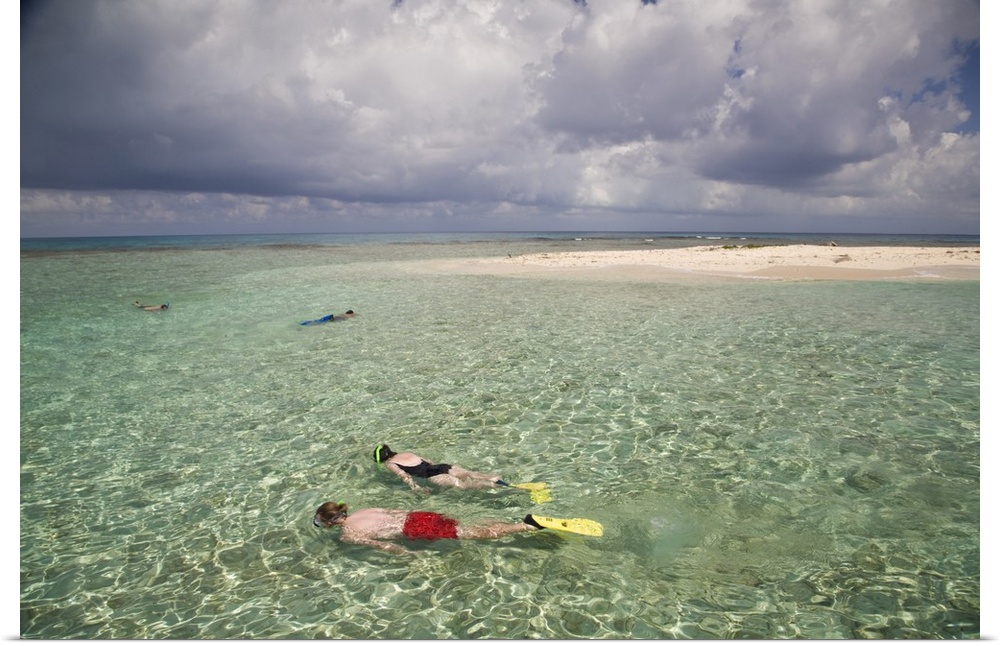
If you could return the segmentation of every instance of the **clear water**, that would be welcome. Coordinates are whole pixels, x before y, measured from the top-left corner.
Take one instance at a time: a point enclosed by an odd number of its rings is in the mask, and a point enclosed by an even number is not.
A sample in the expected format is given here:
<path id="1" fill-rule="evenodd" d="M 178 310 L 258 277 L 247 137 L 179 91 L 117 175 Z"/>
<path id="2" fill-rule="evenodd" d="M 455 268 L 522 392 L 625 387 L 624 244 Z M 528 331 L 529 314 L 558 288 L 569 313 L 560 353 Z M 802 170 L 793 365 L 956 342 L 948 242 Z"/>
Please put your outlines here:
<path id="1" fill-rule="evenodd" d="M 132 243 L 103 249 L 21 250 L 20 635 L 29 638 L 813 638 L 978 638 L 980 617 L 979 282 L 653 282 L 453 275 L 428 270 L 425 260 L 643 243 L 643 239 L 595 240 L 499 236 L 494 240 L 366 240 Z M 522 518 L 525 513 L 598 519 L 607 530 L 601 538 L 541 532 L 488 541 L 444 541 L 420 545 L 421 556 L 401 557 L 346 544 L 309 523 L 316 506 L 330 498 L 360 507 L 426 508 L 465 520 Z M 554 498 L 536 506 L 523 490 L 415 494 L 368 458 L 377 440 L 470 468 L 499 472 L 510 482 L 548 481 Z M 352 308 L 359 316 L 348 322 L 302 328 L 297 322 Z M 134 300 L 172 303 L 167 313 L 148 313 L 130 307 Z"/>

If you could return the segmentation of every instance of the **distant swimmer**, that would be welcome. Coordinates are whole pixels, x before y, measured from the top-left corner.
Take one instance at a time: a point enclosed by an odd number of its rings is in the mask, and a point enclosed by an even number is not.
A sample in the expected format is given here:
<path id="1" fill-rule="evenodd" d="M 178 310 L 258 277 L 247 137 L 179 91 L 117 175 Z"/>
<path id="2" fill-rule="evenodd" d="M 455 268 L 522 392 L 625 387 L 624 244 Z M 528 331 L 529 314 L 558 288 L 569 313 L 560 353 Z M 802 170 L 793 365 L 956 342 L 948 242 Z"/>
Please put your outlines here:
<path id="1" fill-rule="evenodd" d="M 313 320 L 301 322 L 300 325 L 304 326 L 322 324 L 332 322 L 345 321 L 355 316 L 355 312 L 352 310 L 348 310 L 342 314 L 337 315 L 332 314 Z"/>
<path id="2" fill-rule="evenodd" d="M 135 307 L 142 309 L 146 311 L 156 311 L 165 310 L 169 309 L 169 303 L 158 305 L 144 305 L 140 303 L 137 299 L 134 303 Z"/>
<path id="3" fill-rule="evenodd" d="M 399 554 L 416 553 L 390 541 L 405 539 L 411 540 L 470 539 L 494 539 L 513 534 L 538 531 L 544 527 L 595 536 L 600 536 L 604 532 L 599 523 L 585 519 L 559 519 L 537 518 L 529 514 L 520 522 L 486 521 L 480 524 L 465 525 L 454 519 L 434 512 L 373 508 L 359 509 L 348 516 L 347 505 L 343 502 L 325 502 L 317 510 L 311 522 L 318 528 L 341 527 L 340 541 L 361 545 Z"/>

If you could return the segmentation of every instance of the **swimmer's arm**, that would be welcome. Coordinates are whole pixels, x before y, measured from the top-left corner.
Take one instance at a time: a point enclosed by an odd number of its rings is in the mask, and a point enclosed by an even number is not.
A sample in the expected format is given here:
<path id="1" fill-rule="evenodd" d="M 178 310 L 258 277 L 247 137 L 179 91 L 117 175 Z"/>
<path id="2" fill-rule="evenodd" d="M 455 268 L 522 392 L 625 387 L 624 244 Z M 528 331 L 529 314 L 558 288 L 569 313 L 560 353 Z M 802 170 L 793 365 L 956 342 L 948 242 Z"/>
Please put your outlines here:
<path id="1" fill-rule="evenodd" d="M 349 543 L 361 545 L 378 549 L 396 554 L 412 554 L 416 553 L 389 542 L 376 540 L 363 537 L 342 536 L 342 540 Z"/>
<path id="2" fill-rule="evenodd" d="M 423 489 L 418 485 L 416 484 L 413 478 L 396 464 L 391 462 L 387 462 L 386 465 L 389 470 L 401 478 L 412 490 L 417 491 Z"/>

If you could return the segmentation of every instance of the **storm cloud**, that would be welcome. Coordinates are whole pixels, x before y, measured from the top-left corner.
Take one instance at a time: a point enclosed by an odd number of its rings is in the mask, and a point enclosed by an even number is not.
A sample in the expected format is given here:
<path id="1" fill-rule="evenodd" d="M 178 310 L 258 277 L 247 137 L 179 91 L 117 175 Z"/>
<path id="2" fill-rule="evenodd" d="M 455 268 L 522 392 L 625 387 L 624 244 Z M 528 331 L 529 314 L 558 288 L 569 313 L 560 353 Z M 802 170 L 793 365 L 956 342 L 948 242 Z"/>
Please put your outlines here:
<path id="1" fill-rule="evenodd" d="M 22 8 L 21 69 L 21 236 L 219 232 L 594 229 L 979 232 L 979 3 L 971 0 L 766 2 L 756 0 L 598 1 L 385 0 L 186 1 L 50 0 Z"/>

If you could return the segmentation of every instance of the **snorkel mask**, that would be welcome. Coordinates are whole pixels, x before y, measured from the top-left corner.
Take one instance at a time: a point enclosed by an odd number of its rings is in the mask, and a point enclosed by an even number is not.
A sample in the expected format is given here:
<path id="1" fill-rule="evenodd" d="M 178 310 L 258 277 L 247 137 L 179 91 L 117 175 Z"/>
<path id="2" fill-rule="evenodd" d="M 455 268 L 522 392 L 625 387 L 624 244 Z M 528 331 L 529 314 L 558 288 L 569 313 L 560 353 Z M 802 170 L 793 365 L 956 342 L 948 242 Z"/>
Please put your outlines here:
<path id="1" fill-rule="evenodd" d="M 324 504 L 317 512 L 312 519 L 312 524 L 318 528 L 325 528 L 335 524 L 335 521 L 347 516 L 346 509 L 347 508 L 346 504 L 343 500 L 339 500 L 336 504 L 337 510 L 326 522 L 330 524 L 319 521 L 318 517 L 320 513 L 329 503 Z"/>
<path id="2" fill-rule="evenodd" d="M 373 457 L 376 463 L 382 463 L 381 452 L 384 445 L 382 444 L 377 444 L 374 450 Z"/>

